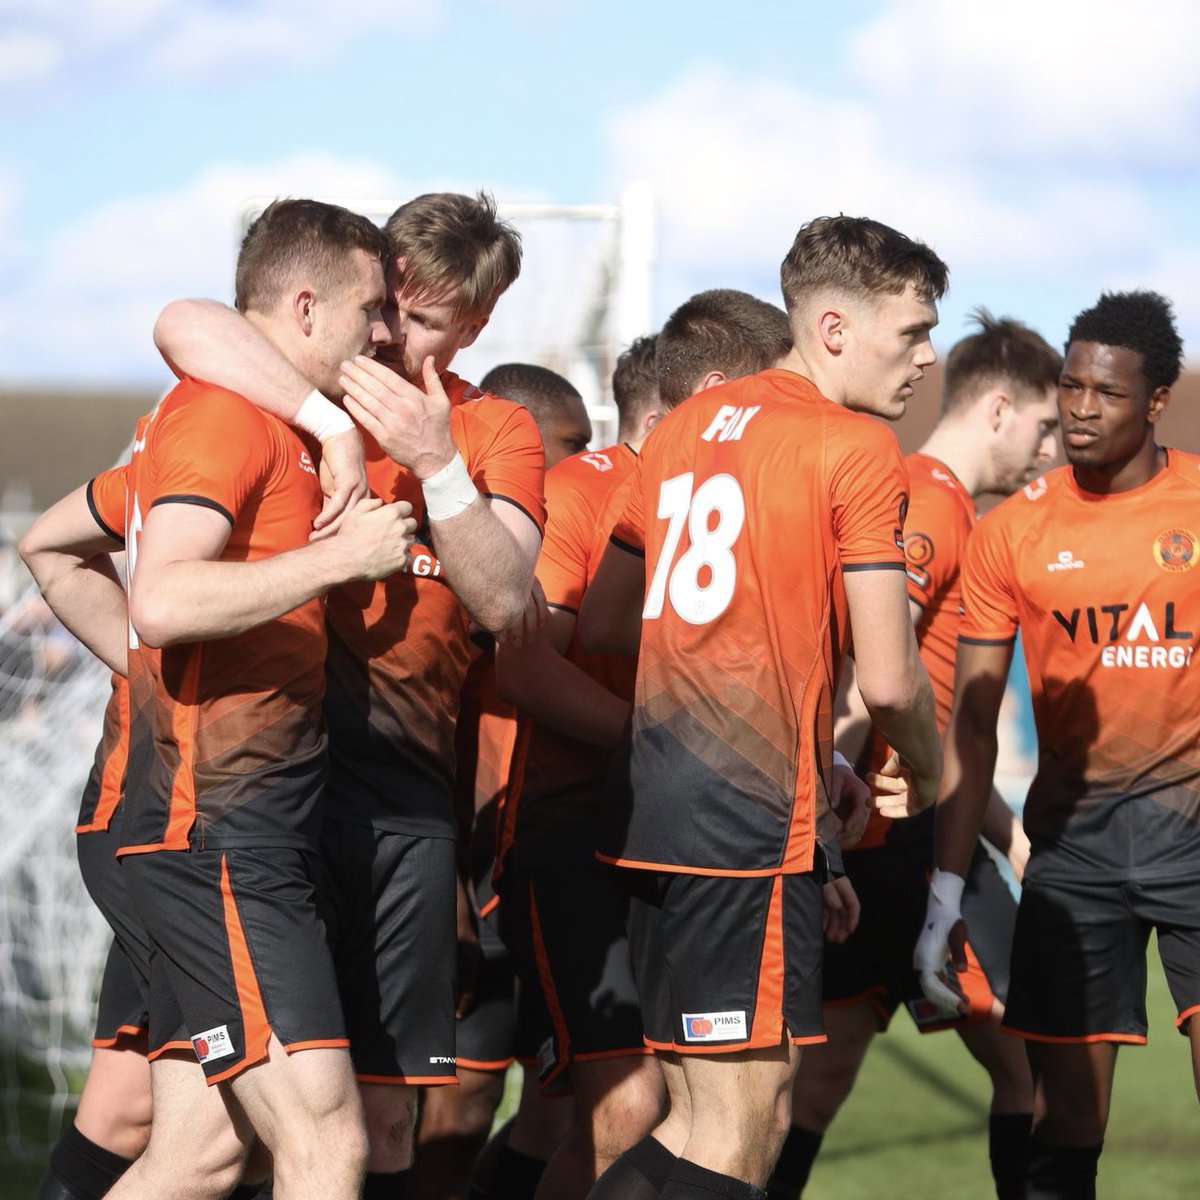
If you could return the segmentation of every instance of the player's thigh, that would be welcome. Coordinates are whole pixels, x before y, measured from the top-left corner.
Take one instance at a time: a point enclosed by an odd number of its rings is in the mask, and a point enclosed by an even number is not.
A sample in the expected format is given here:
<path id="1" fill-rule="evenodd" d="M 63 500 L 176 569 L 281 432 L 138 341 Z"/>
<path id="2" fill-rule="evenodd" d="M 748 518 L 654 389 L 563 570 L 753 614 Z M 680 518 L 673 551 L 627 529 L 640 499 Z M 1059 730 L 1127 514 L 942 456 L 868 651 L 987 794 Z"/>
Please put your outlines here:
<path id="1" fill-rule="evenodd" d="M 793 1087 L 793 1123 L 820 1132 L 826 1129 L 852 1089 L 871 1042 L 879 1028 L 878 1014 L 874 1005 L 864 999 L 845 1004 L 826 1004 L 822 1011 L 827 1042 L 805 1046 Z"/>
<path id="2" fill-rule="evenodd" d="M 1029 1041 L 1026 1048 L 1035 1084 L 1044 1113 L 1037 1126 L 1042 1139 L 1050 1144 L 1092 1146 L 1103 1140 L 1110 1110 L 1111 1096 L 1118 1047 L 1116 1043 L 1103 1041 L 1064 1043 Z"/>
<path id="3" fill-rule="evenodd" d="M 361 1083 L 390 1087 L 453 1083 L 455 1076 L 455 844 L 452 839 L 414 837 L 328 820 L 322 833 L 322 857 L 331 906 L 331 941 L 355 1070 Z"/>
<path id="4" fill-rule="evenodd" d="M 1176 1025 L 1185 1036 L 1190 1035 L 1191 1027 L 1200 1024 L 1200 880 L 1192 877 L 1142 881 L 1132 885 L 1135 910 L 1156 928 L 1158 948 L 1164 972 L 1176 1009 Z"/>
<path id="5" fill-rule="evenodd" d="M 505 1073 L 497 1070 L 481 1071 L 463 1067 L 460 1062 L 458 1069 L 458 1085 L 427 1088 L 421 1098 L 417 1141 L 419 1145 L 445 1137 L 470 1137 L 486 1135 L 491 1127 L 495 1112 L 503 1096 Z"/>

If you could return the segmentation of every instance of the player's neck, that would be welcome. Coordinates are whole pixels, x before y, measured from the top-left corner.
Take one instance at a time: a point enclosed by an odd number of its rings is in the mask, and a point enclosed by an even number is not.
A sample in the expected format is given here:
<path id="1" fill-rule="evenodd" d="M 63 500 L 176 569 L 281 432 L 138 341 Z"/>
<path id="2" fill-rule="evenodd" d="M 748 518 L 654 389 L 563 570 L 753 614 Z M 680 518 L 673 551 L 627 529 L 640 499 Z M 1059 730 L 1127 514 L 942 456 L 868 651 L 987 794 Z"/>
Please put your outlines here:
<path id="1" fill-rule="evenodd" d="M 969 431 L 958 424 L 952 425 L 938 424 L 920 448 L 919 453 L 937 459 L 951 471 L 972 498 L 976 498 L 984 489 L 986 466 L 982 439 L 970 435 Z"/>
<path id="2" fill-rule="evenodd" d="M 818 391 L 828 399 L 840 404 L 845 405 L 845 392 L 840 379 L 834 371 L 822 369 L 822 364 L 815 354 L 806 353 L 794 345 L 787 355 L 777 363 L 777 368 L 801 375 L 815 385 Z"/>
<path id="3" fill-rule="evenodd" d="M 1072 464 L 1075 481 L 1082 490 L 1102 495 L 1115 495 L 1136 490 L 1149 482 L 1167 466 L 1167 450 L 1160 447 L 1151 438 L 1129 458 L 1109 463 L 1093 465 Z"/>

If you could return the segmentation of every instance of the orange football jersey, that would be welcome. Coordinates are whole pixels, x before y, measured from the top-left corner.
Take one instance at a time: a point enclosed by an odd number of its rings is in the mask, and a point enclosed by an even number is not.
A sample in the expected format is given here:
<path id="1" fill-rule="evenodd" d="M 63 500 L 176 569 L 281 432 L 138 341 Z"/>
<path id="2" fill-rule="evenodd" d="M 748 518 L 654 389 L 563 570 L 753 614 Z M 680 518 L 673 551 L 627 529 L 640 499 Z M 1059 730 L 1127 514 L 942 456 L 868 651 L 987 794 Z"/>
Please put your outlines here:
<path id="1" fill-rule="evenodd" d="M 962 642 L 1011 643 L 1019 627 L 1030 683 L 1039 747 L 1037 771 L 1028 795 L 1024 821 L 1035 850 L 1031 867 L 1040 877 L 1195 873 L 1200 855 L 1200 663 L 1193 664 L 1200 611 L 1200 457 L 1170 449 L 1166 466 L 1142 487 L 1116 495 L 1091 494 L 1078 485 L 1070 466 L 1057 469 L 1007 500 L 982 519 L 969 542 L 963 576 Z"/>
<path id="2" fill-rule="evenodd" d="M 121 853 L 227 846 L 308 846 L 315 840 L 325 768 L 325 741 L 320 712 L 325 644 L 322 600 L 315 600 L 241 635 L 151 650 L 130 630 L 131 733 Z M 113 527 L 115 495 L 124 477 L 124 520 L 130 576 L 136 578 L 138 545 L 145 516 L 154 507 L 181 503 L 205 506 L 228 519 L 232 531 L 218 561 L 252 562 L 306 545 L 322 498 L 315 465 L 305 444 L 287 426 L 233 393 L 185 378 L 140 425 L 130 464 L 93 480 L 90 496 L 99 520 Z"/>
<path id="3" fill-rule="evenodd" d="M 123 794 L 129 742 L 129 695 L 128 682 L 124 676 L 113 674 L 111 681 L 111 693 L 104 712 L 101 736 L 83 794 L 75 832 L 79 834 L 108 830 Z"/>
<path id="4" fill-rule="evenodd" d="M 536 857 L 546 857 L 560 868 L 564 863 L 564 834 L 573 834 L 572 845 L 589 860 L 595 849 L 595 823 L 605 805 L 611 751 L 552 731 L 523 716 L 519 721 L 518 765 L 508 793 L 500 837 L 500 855 L 513 853 L 530 866 Z M 625 443 L 571 456 L 546 473 L 547 522 L 536 573 L 549 606 L 576 613 L 608 543 L 608 537 L 631 484 L 638 455 Z M 565 658 L 617 696 L 632 702 L 636 664 L 632 657 L 589 654 L 574 633 Z"/>
<path id="5" fill-rule="evenodd" d="M 969 493 L 949 468 L 932 456 L 916 453 L 905 458 L 910 484 L 910 499 L 904 527 L 904 545 L 909 598 L 922 609 L 915 627 L 920 656 L 930 679 L 935 700 L 938 730 L 943 735 L 948 725 L 953 698 L 955 663 L 961 608 L 960 570 L 967 542 L 976 519 L 975 505 Z M 917 835 L 930 836 L 933 813 L 899 825 L 872 809 L 863 838 L 851 849 L 866 849 L 880 844 L 892 833 Z M 881 737 L 874 734 L 867 743 L 865 768 L 876 769 L 891 751 Z"/>
<path id="6" fill-rule="evenodd" d="M 816 813 L 825 806 L 832 747 L 832 692 L 845 648 L 843 572 L 874 569 L 903 570 L 902 527 L 909 486 L 894 435 L 882 423 L 828 401 L 806 378 L 776 368 L 693 396 L 660 422 L 644 446 L 625 510 L 613 531 L 613 543 L 644 550 L 647 580 L 636 690 L 631 768 L 633 805 L 623 849 L 611 858 L 630 866 L 713 874 L 762 875 L 809 870 L 813 867 Z"/>
<path id="7" fill-rule="evenodd" d="M 381 582 L 343 585 L 329 593 L 327 612 L 329 639 L 326 706 L 331 756 L 328 810 L 331 817 L 415 836 L 454 836 L 455 824 L 450 796 L 453 779 L 455 723 L 469 660 L 467 613 L 445 580 L 433 545 L 420 482 L 364 434 L 368 480 L 374 493 L 387 502 L 407 500 L 420 527 L 406 569 Z M 447 371 L 441 377 L 451 401 L 451 434 L 480 493 L 518 506 L 540 530 L 544 522 L 544 452 L 538 429 L 526 409 L 480 391 Z"/>

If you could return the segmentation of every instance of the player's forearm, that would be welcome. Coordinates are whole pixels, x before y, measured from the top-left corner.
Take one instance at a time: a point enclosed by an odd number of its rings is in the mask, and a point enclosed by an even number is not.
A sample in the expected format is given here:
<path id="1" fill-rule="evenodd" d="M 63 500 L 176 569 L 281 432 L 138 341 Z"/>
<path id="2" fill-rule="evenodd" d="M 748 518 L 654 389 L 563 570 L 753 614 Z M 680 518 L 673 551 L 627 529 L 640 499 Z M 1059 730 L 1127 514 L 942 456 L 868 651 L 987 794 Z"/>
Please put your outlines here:
<path id="1" fill-rule="evenodd" d="M 311 383 L 240 313 L 213 300 L 191 299 L 172 302 L 162 311 L 154 328 L 155 345 L 176 374 L 191 376 L 245 396 L 257 406 L 290 423 L 313 388 Z"/>
<path id="2" fill-rule="evenodd" d="M 501 646 L 497 656 L 497 684 L 502 698 L 535 720 L 540 726 L 571 738 L 606 748 L 613 748 L 618 744 L 630 716 L 631 706 L 564 657 L 543 637 L 516 646 Z"/>
<path id="3" fill-rule="evenodd" d="M 942 772 L 942 750 L 936 727 L 936 710 L 932 691 L 925 669 L 918 663 L 911 677 L 911 690 L 891 698 L 864 691 L 863 697 L 875 728 L 897 752 L 919 785 L 919 791 L 927 795 L 926 804 L 931 800 Z M 860 688 L 864 684 L 860 675 Z"/>
<path id="4" fill-rule="evenodd" d="M 995 730 L 973 729 L 966 722 L 953 720 L 947 735 L 945 768 L 936 810 L 935 867 L 965 877 L 981 831 L 992 791 L 992 780 L 998 748 Z"/>
<path id="5" fill-rule="evenodd" d="M 342 553 L 336 537 L 259 561 L 247 563 L 192 560 L 161 564 L 149 579 L 144 572 L 135 571 L 129 598 L 131 624 L 141 640 L 153 648 L 182 642 L 201 641 L 238 635 L 284 615 L 357 574 Z"/>
<path id="6" fill-rule="evenodd" d="M 499 633 L 517 621 L 523 613 L 532 582 L 536 551 L 530 555 L 496 514 L 487 499 L 480 496 L 464 510 L 449 518 L 430 522 L 434 545 L 444 578 L 477 624 L 492 633 Z"/>
<path id="7" fill-rule="evenodd" d="M 61 554 L 46 553 L 32 555 L 26 560 L 47 604 L 61 623 L 89 650 L 116 674 L 127 675 L 128 621 L 126 595 L 108 554 L 84 560 Z"/>

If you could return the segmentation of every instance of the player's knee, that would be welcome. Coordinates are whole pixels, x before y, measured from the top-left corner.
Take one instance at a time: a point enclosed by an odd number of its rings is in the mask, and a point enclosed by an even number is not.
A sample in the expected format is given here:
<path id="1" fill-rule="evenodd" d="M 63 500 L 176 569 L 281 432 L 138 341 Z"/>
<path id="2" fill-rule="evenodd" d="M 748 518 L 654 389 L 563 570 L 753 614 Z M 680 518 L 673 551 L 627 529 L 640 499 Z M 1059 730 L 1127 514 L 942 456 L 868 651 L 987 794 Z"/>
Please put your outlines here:
<path id="1" fill-rule="evenodd" d="M 394 1096 L 365 1095 L 365 1130 L 367 1150 L 367 1169 L 373 1173 L 392 1173 L 406 1170 L 412 1165 L 414 1133 L 416 1121 L 416 1097 L 410 1088 L 395 1089 Z"/>
<path id="2" fill-rule="evenodd" d="M 489 1133 L 503 1095 L 504 1075 L 495 1073 L 472 1072 L 471 1082 L 465 1090 L 461 1084 L 457 1090 L 462 1093 L 458 1107 L 458 1124 L 454 1131 L 465 1136 L 481 1136 Z"/>
<path id="3" fill-rule="evenodd" d="M 609 1157 L 615 1157 L 642 1139 L 657 1125 L 664 1115 L 664 1091 L 660 1082 L 652 1077 L 644 1078 L 645 1072 L 639 1072 L 608 1094 L 595 1108 L 592 1114 L 592 1135 L 598 1152 Z"/>

